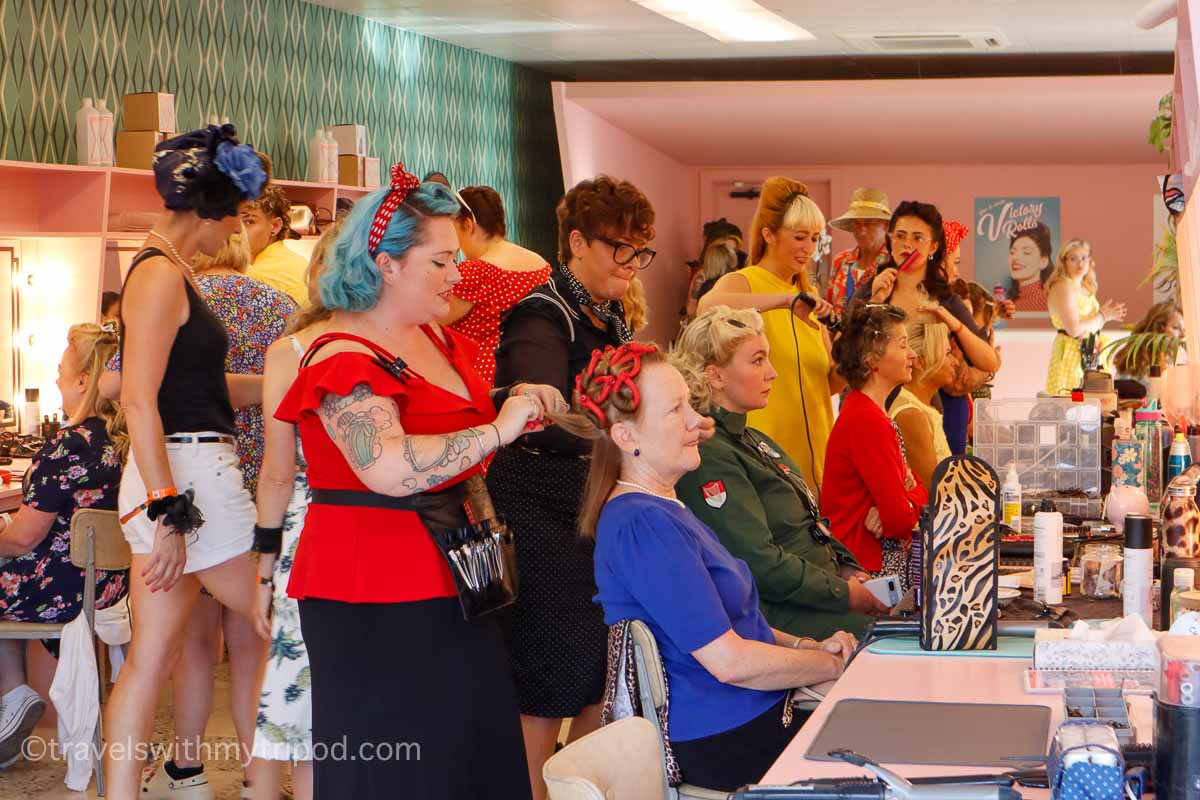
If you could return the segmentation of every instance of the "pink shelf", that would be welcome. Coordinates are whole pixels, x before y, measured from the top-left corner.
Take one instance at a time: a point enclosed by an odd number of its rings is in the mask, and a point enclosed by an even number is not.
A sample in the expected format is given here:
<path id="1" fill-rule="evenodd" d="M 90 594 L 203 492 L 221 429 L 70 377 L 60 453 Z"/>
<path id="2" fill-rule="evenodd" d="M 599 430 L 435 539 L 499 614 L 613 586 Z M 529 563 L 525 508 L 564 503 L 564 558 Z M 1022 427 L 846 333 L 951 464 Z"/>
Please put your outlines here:
<path id="1" fill-rule="evenodd" d="M 107 181 L 106 168 L 48 165 L 26 162 L 0 161 L 0 185 L 4 186 L 7 201 L 0 205 L 0 234 L 13 235 L 9 231 L 35 236 L 87 235 L 99 232 L 103 227 L 103 212 Z"/>

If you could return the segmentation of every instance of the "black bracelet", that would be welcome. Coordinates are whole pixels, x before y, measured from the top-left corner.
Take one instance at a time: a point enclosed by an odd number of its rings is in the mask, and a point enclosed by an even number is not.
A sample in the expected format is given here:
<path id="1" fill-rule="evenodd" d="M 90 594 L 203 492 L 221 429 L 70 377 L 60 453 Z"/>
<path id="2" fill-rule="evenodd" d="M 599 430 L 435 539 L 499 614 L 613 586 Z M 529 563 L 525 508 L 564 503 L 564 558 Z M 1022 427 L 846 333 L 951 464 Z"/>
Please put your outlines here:
<path id="1" fill-rule="evenodd" d="M 185 535 L 193 533 L 199 529 L 204 523 L 204 517 L 200 510 L 194 504 L 194 490 L 188 489 L 182 493 L 152 501 L 146 507 L 147 518 L 153 521 L 162 516 L 166 525 L 176 533 Z"/>
<path id="2" fill-rule="evenodd" d="M 266 528 L 255 524 L 252 550 L 259 553 L 277 555 L 281 552 L 283 527 Z"/>

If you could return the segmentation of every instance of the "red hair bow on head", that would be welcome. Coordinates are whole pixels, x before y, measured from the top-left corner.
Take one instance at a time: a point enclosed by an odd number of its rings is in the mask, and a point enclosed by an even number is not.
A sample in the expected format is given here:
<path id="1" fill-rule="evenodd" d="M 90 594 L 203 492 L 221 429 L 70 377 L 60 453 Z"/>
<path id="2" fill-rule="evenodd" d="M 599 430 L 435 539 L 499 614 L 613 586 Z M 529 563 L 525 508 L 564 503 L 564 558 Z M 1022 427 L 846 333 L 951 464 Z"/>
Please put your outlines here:
<path id="1" fill-rule="evenodd" d="M 969 230 L 967 226 L 957 221 L 949 220 L 944 222 L 943 225 L 946 243 L 945 254 L 953 252 L 969 234 Z"/>
<path id="2" fill-rule="evenodd" d="M 594 350 L 588 367 L 577 376 L 575 384 L 575 394 L 577 404 L 597 417 L 602 427 L 607 428 L 610 422 L 600 405 L 624 386 L 630 391 L 631 410 L 636 410 L 640 403 L 640 393 L 634 380 L 640 373 L 643 355 L 658 351 L 654 345 L 631 342 L 616 348 L 608 346 L 603 350 Z M 607 358 L 610 374 L 595 376 L 595 370 L 600 361 Z M 584 383 L 597 384 L 602 387 L 597 397 L 593 399 L 584 388 Z M 618 369 L 628 364 L 630 368 L 623 370 Z"/>
<path id="3" fill-rule="evenodd" d="M 392 217 L 399 206 L 405 199 L 408 193 L 419 186 L 421 182 L 416 176 L 406 171 L 402 162 L 398 162 L 391 168 L 391 180 L 389 193 L 381 204 L 374 217 L 368 236 L 368 251 L 371 255 L 376 253 Z"/>

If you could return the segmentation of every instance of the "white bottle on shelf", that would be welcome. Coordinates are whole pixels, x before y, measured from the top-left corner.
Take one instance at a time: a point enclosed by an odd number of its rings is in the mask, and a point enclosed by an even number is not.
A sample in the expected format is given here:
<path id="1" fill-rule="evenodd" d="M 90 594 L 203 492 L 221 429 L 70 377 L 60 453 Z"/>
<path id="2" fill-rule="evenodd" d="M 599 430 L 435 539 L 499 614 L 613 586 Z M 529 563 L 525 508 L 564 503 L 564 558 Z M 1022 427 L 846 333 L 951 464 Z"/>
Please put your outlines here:
<path id="1" fill-rule="evenodd" d="M 1044 500 L 1043 509 L 1034 515 L 1034 599 L 1047 605 L 1056 605 L 1062 602 L 1063 581 L 1061 572 L 1063 557 L 1063 516 Z"/>
<path id="2" fill-rule="evenodd" d="M 338 146 L 331 130 L 325 128 L 321 149 L 324 173 L 320 182 L 335 185 L 338 181 Z"/>
<path id="3" fill-rule="evenodd" d="M 93 151 L 98 160 L 93 163 L 105 166 L 111 166 L 115 164 L 114 147 L 114 113 L 107 108 L 107 101 L 103 98 L 97 98 L 96 102 L 98 114 L 93 118 L 94 138 L 92 143 Z"/>
<path id="4" fill-rule="evenodd" d="M 1003 523 L 1017 532 L 1021 532 L 1021 518 L 1022 490 L 1015 462 L 1011 462 L 1002 488 L 1003 502 Z"/>
<path id="5" fill-rule="evenodd" d="M 107 110 L 103 99 L 97 101 L 98 105 L 93 105 L 92 98 L 85 96 L 83 105 L 76 114 L 77 163 L 82 165 L 99 166 L 111 166 L 113 162 L 113 113 Z"/>
<path id="6" fill-rule="evenodd" d="M 90 128 L 90 118 L 95 112 L 91 97 L 85 97 L 81 108 L 76 112 L 77 163 L 81 165 L 91 165 Z"/>

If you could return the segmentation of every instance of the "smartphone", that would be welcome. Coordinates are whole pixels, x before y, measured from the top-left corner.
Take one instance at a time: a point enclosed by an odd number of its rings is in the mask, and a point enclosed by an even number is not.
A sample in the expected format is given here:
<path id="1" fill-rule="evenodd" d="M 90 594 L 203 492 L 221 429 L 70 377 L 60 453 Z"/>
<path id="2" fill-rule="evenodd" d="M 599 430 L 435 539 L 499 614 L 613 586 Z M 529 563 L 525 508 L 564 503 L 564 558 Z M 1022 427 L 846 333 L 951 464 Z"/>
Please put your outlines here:
<path id="1" fill-rule="evenodd" d="M 863 586 L 869 590 L 881 603 L 890 608 L 898 604 L 901 598 L 899 579 L 895 576 L 885 576 L 864 582 Z"/>

